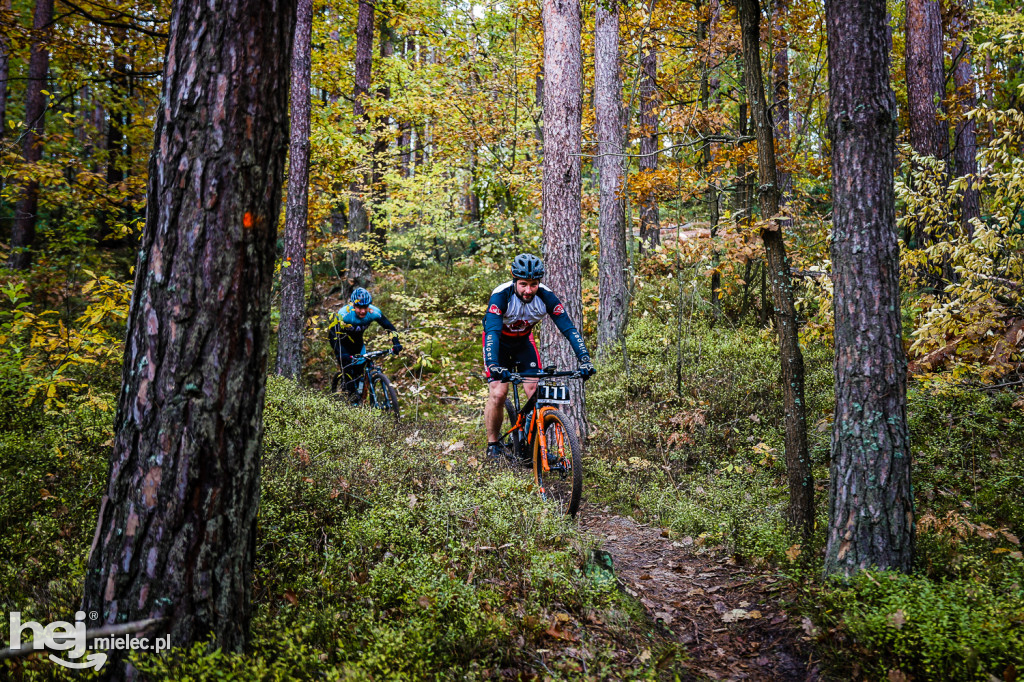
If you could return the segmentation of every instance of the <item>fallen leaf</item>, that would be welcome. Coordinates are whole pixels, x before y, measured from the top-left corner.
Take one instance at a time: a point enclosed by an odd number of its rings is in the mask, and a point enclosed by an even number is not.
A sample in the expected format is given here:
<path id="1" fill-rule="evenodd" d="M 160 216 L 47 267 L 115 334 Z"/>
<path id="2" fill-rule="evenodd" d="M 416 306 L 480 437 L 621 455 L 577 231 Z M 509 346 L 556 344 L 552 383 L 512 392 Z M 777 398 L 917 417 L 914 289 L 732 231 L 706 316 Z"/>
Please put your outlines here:
<path id="1" fill-rule="evenodd" d="M 645 649 L 639 654 L 638 658 L 640 662 L 645 663 L 651 659 L 651 653 L 649 649 Z"/>
<path id="2" fill-rule="evenodd" d="M 448 453 L 459 451 L 465 448 L 465 444 L 464 441 L 457 441 L 447 446 L 445 452 Z"/>
<path id="3" fill-rule="evenodd" d="M 665 612 L 655 612 L 655 618 L 663 621 L 665 625 L 670 625 L 673 621 L 673 617 L 669 613 Z"/>
<path id="4" fill-rule="evenodd" d="M 417 503 L 418 499 L 416 495 L 412 493 L 410 493 L 408 497 L 409 505 L 410 509 L 415 507 Z"/>
<path id="5" fill-rule="evenodd" d="M 787 549 L 785 553 L 790 562 L 795 562 L 802 552 L 801 546 L 802 545 L 798 543 L 791 546 Z"/>
<path id="6" fill-rule="evenodd" d="M 888 682 L 908 682 L 908 676 L 900 670 L 896 669 L 893 669 L 888 672 L 887 678 Z"/>
<path id="7" fill-rule="evenodd" d="M 1015 545 L 1020 546 L 1020 539 L 1016 536 L 1005 529 L 1001 529 L 1000 532 L 1006 540 Z"/>
<path id="8" fill-rule="evenodd" d="M 640 580 L 651 580 L 652 578 L 651 574 L 647 573 L 645 573 L 641 575 L 639 577 Z"/>
<path id="9" fill-rule="evenodd" d="M 474 456 L 470 456 L 467 461 L 467 464 L 471 467 L 477 467 L 479 463 L 478 459 Z"/>
<path id="10" fill-rule="evenodd" d="M 813 637 L 818 635 L 819 631 L 817 627 L 809 617 L 805 616 L 801 620 L 801 626 L 805 633 L 809 636 Z"/>
<path id="11" fill-rule="evenodd" d="M 294 591 L 288 589 L 284 594 L 284 598 L 294 606 L 298 604 L 298 600 L 297 596 Z"/>
<path id="12" fill-rule="evenodd" d="M 731 623 L 746 619 L 750 616 L 748 611 L 740 608 L 736 608 L 721 614 L 722 621 L 726 623 Z"/>
<path id="13" fill-rule="evenodd" d="M 900 630 L 906 622 L 906 617 L 901 608 L 895 612 L 886 616 L 889 623 L 898 630 Z"/>
<path id="14" fill-rule="evenodd" d="M 418 598 L 417 602 L 421 608 L 427 609 L 432 606 L 434 602 L 428 595 L 423 595 Z"/>

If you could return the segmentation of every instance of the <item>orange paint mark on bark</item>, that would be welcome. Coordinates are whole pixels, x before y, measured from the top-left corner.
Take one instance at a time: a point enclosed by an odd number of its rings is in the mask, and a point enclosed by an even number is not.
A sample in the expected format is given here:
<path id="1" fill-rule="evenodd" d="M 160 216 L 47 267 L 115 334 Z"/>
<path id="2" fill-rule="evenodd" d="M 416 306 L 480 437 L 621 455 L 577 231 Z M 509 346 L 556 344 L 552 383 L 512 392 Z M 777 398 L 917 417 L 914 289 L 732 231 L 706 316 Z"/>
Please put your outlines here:
<path id="1" fill-rule="evenodd" d="M 147 509 L 152 509 L 156 504 L 159 486 L 162 476 L 162 469 L 159 467 L 153 467 L 148 471 L 143 482 L 143 501 Z"/>
<path id="2" fill-rule="evenodd" d="M 243 224 L 245 228 L 251 228 L 253 225 L 253 215 L 249 212 L 245 212 L 243 219 Z"/>

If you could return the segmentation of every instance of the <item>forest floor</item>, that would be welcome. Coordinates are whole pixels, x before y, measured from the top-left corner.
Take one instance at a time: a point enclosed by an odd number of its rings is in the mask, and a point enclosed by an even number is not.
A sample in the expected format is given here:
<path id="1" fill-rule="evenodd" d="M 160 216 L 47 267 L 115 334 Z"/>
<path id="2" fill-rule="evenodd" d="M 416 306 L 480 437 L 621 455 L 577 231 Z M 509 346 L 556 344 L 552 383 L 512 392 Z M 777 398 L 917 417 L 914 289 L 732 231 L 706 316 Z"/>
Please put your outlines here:
<path id="1" fill-rule="evenodd" d="M 730 680 L 818 680 L 820 675 L 804 630 L 783 610 L 781 602 L 787 599 L 782 581 L 770 572 L 738 566 L 728 557 L 720 558 L 694 551 L 694 540 L 688 537 L 673 539 L 668 531 L 616 515 L 584 503 L 580 513 L 582 530 L 602 541 L 602 547 L 611 557 L 613 570 L 621 588 L 640 602 L 649 616 L 667 636 L 685 645 L 690 657 L 686 664 L 695 679 Z"/>

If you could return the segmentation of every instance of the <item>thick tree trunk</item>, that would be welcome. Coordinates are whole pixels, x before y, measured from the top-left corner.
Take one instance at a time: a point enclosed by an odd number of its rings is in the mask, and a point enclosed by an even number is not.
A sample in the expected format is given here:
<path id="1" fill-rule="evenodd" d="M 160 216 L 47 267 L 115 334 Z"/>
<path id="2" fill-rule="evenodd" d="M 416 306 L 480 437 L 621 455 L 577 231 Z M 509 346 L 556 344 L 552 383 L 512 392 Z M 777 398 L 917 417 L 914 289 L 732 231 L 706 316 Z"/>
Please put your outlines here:
<path id="1" fill-rule="evenodd" d="M 964 115 L 976 106 L 976 97 L 970 43 L 962 37 L 955 48 L 952 57 L 954 62 L 953 78 L 961 115 L 955 127 L 954 163 L 956 175 L 976 177 L 978 171 L 976 158 L 977 148 L 975 122 Z M 974 229 L 972 219 L 980 219 L 980 208 L 979 193 L 973 182 L 961 195 L 961 223 L 964 234 L 973 235 Z M 969 17 L 973 2 L 959 8 L 963 15 L 956 18 L 953 32 L 962 35 L 969 31 L 970 21 Z"/>
<path id="2" fill-rule="evenodd" d="M 544 30 L 544 100 L 543 113 L 544 149 L 542 205 L 544 259 L 546 267 L 545 283 L 558 295 L 571 319 L 582 328 L 581 254 L 581 209 L 582 97 L 581 8 L 579 0 L 543 0 L 542 11 Z M 542 359 L 545 365 L 553 364 L 563 369 L 574 368 L 577 363 L 569 344 L 550 321 L 544 325 L 546 353 Z M 568 415 L 582 438 L 586 438 L 586 429 L 583 390 L 580 382 L 579 394 L 569 408 Z"/>
<path id="3" fill-rule="evenodd" d="M 216 6 L 177 0 L 172 10 L 161 98 L 150 165 L 147 215 L 130 312 L 109 482 L 101 507 L 85 580 L 83 610 L 99 612 L 107 625 L 158 617 L 175 647 L 206 640 L 211 634 L 223 649 L 241 652 L 248 638 L 260 475 L 260 453 L 274 256 L 288 126 L 287 97 L 294 5 L 290 0 L 225 0 Z M 109 673 L 118 680 L 138 677 L 119 652 L 110 652 L 116 659 Z"/>
<path id="4" fill-rule="evenodd" d="M 313 11 L 312 0 L 297 0 L 295 29 L 291 62 L 291 106 L 287 202 L 284 232 L 284 249 L 281 276 L 281 311 L 279 325 L 276 370 L 279 375 L 293 379 L 299 379 L 302 363 L 302 346 L 306 321 L 305 275 L 310 145 L 311 91 L 311 38 Z"/>
<path id="5" fill-rule="evenodd" d="M 351 288 L 371 284 L 372 274 L 366 251 L 365 237 L 371 227 L 365 203 L 370 194 L 370 189 L 367 185 L 367 177 L 354 179 L 350 186 L 349 213 L 348 217 L 349 239 L 357 247 L 350 250 L 347 255 L 348 277 Z M 356 33 L 356 42 L 353 104 L 357 136 L 365 132 L 368 124 L 364 103 L 369 94 L 371 79 L 374 18 L 374 4 L 369 0 L 359 0 Z"/>
<path id="6" fill-rule="evenodd" d="M 639 86 L 639 121 L 641 134 L 639 167 L 641 175 L 652 173 L 658 169 L 659 136 L 658 132 L 659 126 L 657 80 L 657 50 L 653 40 L 641 60 L 641 76 Z M 640 194 L 640 242 L 642 247 L 652 248 L 660 244 L 660 230 L 659 207 L 656 197 L 649 191 Z M 648 11 L 653 13 L 655 8 L 655 0 L 650 0 Z"/>
<path id="7" fill-rule="evenodd" d="M 621 92 L 619 34 L 619 9 L 617 0 L 612 0 L 606 7 L 599 2 L 596 8 L 595 29 L 595 131 L 598 142 L 599 198 L 599 305 L 597 331 L 597 347 L 600 357 L 607 357 L 621 340 L 627 319 L 628 297 L 626 273 L 627 263 L 625 243 L 625 210 L 623 193 L 625 120 Z"/>
<path id="8" fill-rule="evenodd" d="M 826 0 L 830 97 L 829 128 L 833 141 L 832 167 L 834 200 L 832 256 L 835 324 L 835 415 L 832 438 L 829 513 L 825 573 L 847 575 L 868 567 L 910 569 L 914 545 L 914 511 L 910 480 L 910 455 L 906 411 L 906 362 L 901 335 L 899 280 L 899 250 L 895 225 L 893 178 L 896 101 L 889 82 L 891 41 L 885 0 Z"/>
<path id="9" fill-rule="evenodd" d="M 813 493 L 814 489 L 806 431 L 806 406 L 804 396 L 804 366 L 799 341 L 789 263 L 786 255 L 781 226 L 776 224 L 774 229 L 761 229 L 766 255 L 766 266 L 769 272 L 779 340 L 783 394 L 786 416 L 785 447 L 790 498 L 787 513 L 790 525 L 808 535 L 812 532 L 814 519 Z M 780 193 L 774 146 L 774 131 L 765 98 L 759 48 L 760 26 L 760 10 L 758 0 L 737 0 L 741 27 L 743 57 L 745 64 L 746 87 L 753 115 L 758 153 L 758 197 L 762 220 L 767 220 L 778 214 Z"/>
<path id="10" fill-rule="evenodd" d="M 906 48 L 905 53 L 910 143 L 915 153 L 949 160 L 948 124 L 939 118 L 941 111 L 941 101 L 945 96 L 945 79 L 943 61 L 941 6 L 937 0 L 906 0 Z M 921 247 L 928 241 L 924 221 L 918 221 L 913 229 L 913 239 L 916 246 Z"/>
<path id="11" fill-rule="evenodd" d="M 53 0 L 37 0 L 34 13 L 33 32 L 26 90 L 26 129 L 23 139 L 23 154 L 26 170 L 30 173 L 34 172 L 33 166 L 41 160 L 43 148 L 44 117 L 47 104 L 44 92 L 47 81 L 49 62 L 47 40 L 53 16 Z M 23 183 L 21 195 L 16 207 L 11 237 L 11 249 L 8 259 L 8 266 L 13 269 L 27 269 L 31 262 L 31 251 L 35 242 L 39 186 L 37 180 L 29 179 Z"/>

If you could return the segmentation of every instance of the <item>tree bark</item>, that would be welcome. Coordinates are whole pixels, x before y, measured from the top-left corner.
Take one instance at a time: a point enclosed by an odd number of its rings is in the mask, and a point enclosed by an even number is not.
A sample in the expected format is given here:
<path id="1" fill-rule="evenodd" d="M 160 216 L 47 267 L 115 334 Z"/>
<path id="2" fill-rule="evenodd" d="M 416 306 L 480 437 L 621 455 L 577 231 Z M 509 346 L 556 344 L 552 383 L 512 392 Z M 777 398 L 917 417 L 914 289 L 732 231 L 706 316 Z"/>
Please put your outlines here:
<path id="1" fill-rule="evenodd" d="M 911 145 L 917 153 L 944 159 L 948 158 L 948 128 L 944 121 L 940 120 L 941 102 L 945 95 L 944 80 L 941 11 L 940 3 L 936 0 L 906 0 L 906 71 L 908 94 L 908 113 Z"/>
<path id="2" fill-rule="evenodd" d="M 959 104 L 960 116 L 955 128 L 954 164 L 957 176 L 968 176 L 972 178 L 970 185 L 961 195 L 961 222 L 963 233 L 972 236 L 974 232 L 973 219 L 980 219 L 980 203 L 978 190 L 973 181 L 978 171 L 976 155 L 977 155 L 976 128 L 974 120 L 966 118 L 966 113 L 976 107 L 976 98 L 970 45 L 966 38 L 962 37 L 952 56 L 954 62 L 953 79 Z M 967 3 L 958 8 L 962 14 L 956 18 L 953 28 L 955 34 L 965 34 L 970 28 L 970 15 L 973 3 Z"/>
<path id="3" fill-rule="evenodd" d="M 53 0 L 37 0 L 33 19 L 33 35 L 26 88 L 26 129 L 23 139 L 23 157 L 25 161 L 25 170 L 30 174 L 35 172 L 33 166 L 41 160 L 43 148 L 44 120 L 47 103 L 44 91 L 47 81 L 49 62 L 48 35 L 53 17 Z M 39 186 L 38 181 L 31 177 L 23 182 L 21 196 L 16 206 L 11 237 L 11 249 L 8 259 L 8 267 L 15 269 L 27 269 L 31 262 L 31 251 L 35 242 Z"/>
<path id="4" fill-rule="evenodd" d="M 938 117 L 941 112 L 941 102 L 945 95 L 945 78 L 943 62 L 941 7 L 937 0 L 906 0 L 906 47 L 905 54 L 910 144 L 917 154 L 949 160 L 948 125 Z M 917 247 L 923 246 L 928 240 L 925 230 L 926 222 L 918 219 L 912 230 L 912 238 Z"/>
<path id="5" fill-rule="evenodd" d="M 364 135 L 368 124 L 364 102 L 369 95 L 371 78 L 374 19 L 374 4 L 368 0 L 359 0 L 356 33 L 355 71 L 354 78 L 353 105 L 357 136 Z M 369 232 L 370 224 L 369 217 L 364 203 L 370 192 L 366 178 L 357 178 L 350 184 L 349 217 L 349 240 L 358 247 L 350 250 L 347 257 L 349 283 L 351 288 L 370 285 L 372 274 L 365 250 L 365 235 Z"/>
<path id="6" fill-rule="evenodd" d="M 311 36 L 313 11 L 312 0 L 296 0 L 296 20 L 291 61 L 291 109 L 287 200 L 284 233 L 284 249 L 281 276 L 281 311 L 279 325 L 276 370 L 279 375 L 292 379 L 299 379 L 302 363 L 302 346 L 306 322 L 305 273 L 310 148 L 311 84 Z"/>
<path id="7" fill-rule="evenodd" d="M 543 0 L 542 15 L 544 30 L 544 88 L 543 121 L 544 142 L 542 204 L 544 258 L 546 269 L 545 282 L 560 298 L 565 309 L 575 323 L 582 327 L 581 254 L 581 209 L 582 97 L 581 8 L 579 0 Z M 549 321 L 544 327 L 546 357 L 542 358 L 545 365 L 553 364 L 564 369 L 576 366 L 576 359 L 569 344 Z M 568 406 L 568 416 L 581 438 L 586 438 L 586 429 L 583 390 L 580 382 L 578 399 Z"/>
<path id="8" fill-rule="evenodd" d="M 218 647 L 241 652 L 248 638 L 260 476 L 260 454 L 274 255 L 288 125 L 287 98 L 294 6 L 291 0 L 225 0 L 216 6 L 177 0 L 172 9 L 161 96 L 150 163 L 147 214 L 130 312 L 109 482 L 101 508 L 85 580 L 83 610 L 99 612 L 107 625 L 161 617 L 170 640 L 180 647 L 214 636 Z M 118 679 L 134 679 L 138 673 L 115 650 L 109 674 Z"/>
<path id="9" fill-rule="evenodd" d="M 595 28 L 595 123 L 598 151 L 597 165 L 599 172 L 599 305 L 597 331 L 597 352 L 602 358 L 608 356 L 621 340 L 627 319 L 628 297 L 626 273 L 627 263 L 625 243 L 625 208 L 622 193 L 624 169 L 625 118 L 621 91 L 619 33 L 619 9 L 617 0 L 610 0 L 607 7 L 599 2 L 596 9 Z"/>
<path id="10" fill-rule="evenodd" d="M 834 201 L 832 255 L 835 325 L 835 414 L 831 450 L 829 519 L 825 573 L 848 575 L 869 567 L 910 570 L 914 546 L 914 511 L 910 480 L 909 436 L 906 419 L 906 385 L 907 363 L 902 344 L 899 283 L 899 250 L 895 225 L 893 177 L 896 101 L 889 82 L 891 41 L 885 0 L 826 0 L 830 99 L 829 128 L 833 141 L 832 165 Z"/>
<path id="11" fill-rule="evenodd" d="M 786 149 L 789 145 L 790 131 L 789 73 L 789 41 L 787 28 L 785 23 L 788 12 L 788 0 L 774 0 L 775 6 L 774 20 L 778 28 L 777 33 L 773 69 L 773 117 L 776 140 L 782 140 Z M 790 172 L 780 168 L 778 172 L 780 195 L 780 205 L 784 206 L 788 203 L 792 190 L 792 176 Z M 790 226 L 790 221 L 786 220 L 784 226 Z"/>
<path id="12" fill-rule="evenodd" d="M 786 415 L 785 447 L 790 498 L 787 513 L 789 524 L 808 536 L 813 530 L 814 513 L 813 498 L 814 489 L 806 431 L 806 408 L 804 396 L 804 366 L 799 341 L 789 263 L 786 255 L 781 225 L 775 224 L 774 229 L 764 228 L 760 232 L 766 252 L 766 266 L 769 272 L 779 340 L 783 393 Z M 758 0 L 737 0 L 740 21 L 746 86 L 754 122 L 758 153 L 758 197 L 762 220 L 768 221 L 778 214 L 780 193 L 774 146 L 774 130 L 766 102 L 760 57 L 760 9 Z"/>
<path id="13" fill-rule="evenodd" d="M 639 167 L 641 175 L 655 172 L 658 168 L 659 128 L 657 81 L 657 50 L 653 40 L 641 60 L 641 76 L 639 86 L 639 121 L 641 134 Z M 660 230 L 659 207 L 656 197 L 648 190 L 640 196 L 640 242 L 642 247 L 652 248 L 660 244 Z M 653 13 L 655 8 L 655 0 L 650 0 L 648 11 Z"/>
<path id="14" fill-rule="evenodd" d="M 0 142 L 5 138 L 7 129 L 6 120 L 7 100 L 8 92 L 9 66 L 11 47 L 10 40 L 6 32 L 0 32 Z M 11 8 L 11 0 L 0 0 L 0 12 L 9 12 Z M 2 179 L 0 179 L 0 187 L 2 187 Z"/>
<path id="15" fill-rule="evenodd" d="M 708 111 L 710 104 L 710 72 L 713 8 L 698 4 L 697 8 L 699 15 L 697 27 L 698 42 L 704 53 L 701 70 L 699 95 L 702 110 Z M 710 235 L 713 246 L 717 235 L 719 219 L 718 189 L 712 179 L 713 154 L 711 141 L 706 139 L 702 146 L 699 164 L 701 170 L 708 178 L 705 191 L 705 200 L 708 208 Z M 720 263 L 721 255 L 718 249 L 712 246 L 711 300 L 714 319 L 718 321 L 721 317 L 721 280 Z M 705 129 L 702 133 L 709 135 L 716 131 Z"/>

